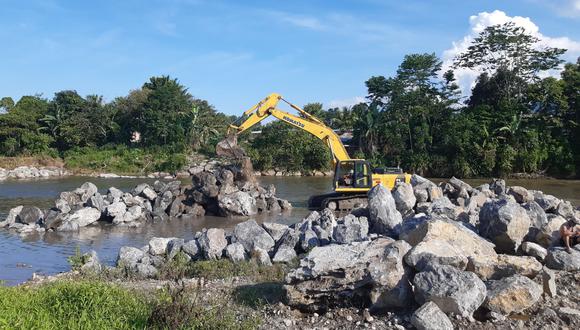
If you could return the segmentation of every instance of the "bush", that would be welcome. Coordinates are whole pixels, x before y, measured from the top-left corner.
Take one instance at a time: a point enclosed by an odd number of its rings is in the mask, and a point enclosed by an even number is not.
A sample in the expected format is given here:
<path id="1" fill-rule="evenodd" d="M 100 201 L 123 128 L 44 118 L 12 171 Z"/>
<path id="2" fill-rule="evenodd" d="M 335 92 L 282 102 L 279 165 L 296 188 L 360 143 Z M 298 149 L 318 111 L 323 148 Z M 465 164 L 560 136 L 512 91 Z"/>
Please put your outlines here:
<path id="1" fill-rule="evenodd" d="M 58 282 L 34 288 L 16 287 L 0 287 L 0 328 L 5 329 L 124 329 L 145 328 L 151 311 L 144 298 L 130 291 L 111 285 L 98 282 Z"/>
<path id="2" fill-rule="evenodd" d="M 254 316 L 248 315 L 244 315 L 238 316 L 230 304 L 227 296 L 218 295 L 210 301 L 202 301 L 201 296 L 200 287 L 191 288 L 167 286 L 155 304 L 148 322 L 148 325 L 153 328 L 164 329 L 254 329 L 258 327 L 260 323 L 260 319 Z"/>
<path id="3" fill-rule="evenodd" d="M 64 157 L 66 166 L 71 169 L 80 171 L 89 170 L 104 172 L 111 172 L 119 174 L 141 174 L 159 171 L 172 172 L 177 171 L 185 165 L 187 160 L 185 154 L 178 152 L 172 152 L 172 148 L 167 147 L 166 149 L 157 148 L 153 149 L 132 148 L 124 145 L 110 146 L 100 148 L 94 148 L 88 147 L 82 148 L 78 148 L 65 152 Z"/>

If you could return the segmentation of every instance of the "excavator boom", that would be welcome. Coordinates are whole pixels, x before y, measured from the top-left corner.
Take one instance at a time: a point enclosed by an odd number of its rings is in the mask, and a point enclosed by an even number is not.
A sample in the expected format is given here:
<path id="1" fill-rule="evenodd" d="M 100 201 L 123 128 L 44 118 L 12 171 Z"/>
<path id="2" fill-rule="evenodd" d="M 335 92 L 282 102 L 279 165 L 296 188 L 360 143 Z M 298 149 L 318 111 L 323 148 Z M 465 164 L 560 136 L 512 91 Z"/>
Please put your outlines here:
<path id="1" fill-rule="evenodd" d="M 283 99 L 281 95 L 273 93 L 246 111 L 235 123 L 230 125 L 227 137 L 216 146 L 216 152 L 221 156 L 226 156 L 239 159 L 245 155 L 244 151 L 237 145 L 237 135 L 249 129 L 258 123 L 271 116 L 309 133 L 321 140 L 328 146 L 332 154 L 335 176 L 333 182 L 334 193 L 312 196 L 309 201 L 309 208 L 316 209 L 329 208 L 333 210 L 344 210 L 351 209 L 367 202 L 366 193 L 374 186 L 380 184 L 392 189 L 397 182 L 410 182 L 410 175 L 400 171 L 389 173 L 372 168 L 369 162 L 363 159 L 351 159 L 345 147 L 337 134 L 317 118 L 295 105 Z M 283 111 L 277 108 L 279 101 L 283 101 L 298 112 L 299 116 Z"/>
<path id="2" fill-rule="evenodd" d="M 273 93 L 243 113 L 245 114 L 235 123 L 231 125 L 228 130 L 228 136 L 216 146 L 216 152 L 221 156 L 227 156 L 236 158 L 244 154 L 243 150 L 237 145 L 237 135 L 247 130 L 268 117 L 272 116 L 291 125 L 306 131 L 323 141 L 329 148 L 333 156 L 333 163 L 351 159 L 337 134 L 330 128 L 317 118 L 313 116 L 299 107 L 283 99 L 281 95 Z M 302 116 L 297 116 L 281 110 L 277 108 L 279 101 L 283 101 L 298 112 Z"/>

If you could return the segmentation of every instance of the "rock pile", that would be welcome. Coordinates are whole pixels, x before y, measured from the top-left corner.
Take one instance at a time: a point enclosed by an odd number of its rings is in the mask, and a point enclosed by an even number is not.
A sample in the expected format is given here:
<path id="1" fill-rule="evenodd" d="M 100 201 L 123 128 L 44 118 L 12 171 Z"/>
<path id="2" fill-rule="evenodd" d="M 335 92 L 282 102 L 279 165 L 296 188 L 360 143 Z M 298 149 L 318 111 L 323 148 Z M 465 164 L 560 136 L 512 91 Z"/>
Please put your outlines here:
<path id="1" fill-rule="evenodd" d="M 139 226 L 148 221 L 165 221 L 171 218 L 184 217 L 195 217 L 210 214 L 222 216 L 250 216 L 260 212 L 278 212 L 290 209 L 292 204 L 275 196 L 275 188 L 272 184 L 267 188 L 262 187 L 253 180 L 241 177 L 240 171 L 236 171 L 234 167 L 223 167 L 214 172 L 204 171 L 192 176 L 193 185 L 182 185 L 180 181 L 167 182 L 157 181 L 152 185 L 146 183 L 140 184 L 129 192 L 125 192 L 113 187 L 109 188 L 106 194 L 101 194 L 95 185 L 89 182 L 85 183 L 74 191 L 62 192 L 52 208 L 44 210 L 31 206 L 21 206 L 11 209 L 6 219 L 0 222 L 0 228 L 5 227 L 20 233 L 43 232 L 47 230 L 64 231 L 76 231 L 81 228 L 101 222 L 126 226 Z"/>
<path id="2" fill-rule="evenodd" d="M 70 173 L 63 168 L 59 167 L 42 167 L 38 168 L 33 166 L 21 166 L 11 170 L 0 168 L 0 181 L 8 179 L 26 179 L 41 178 L 68 176 Z"/>
<path id="3" fill-rule="evenodd" d="M 124 247 L 119 254 L 118 266 L 127 267 L 146 277 L 154 277 L 159 266 L 181 253 L 191 260 L 227 258 L 235 262 L 251 259 L 266 265 L 276 262 L 289 263 L 299 257 L 299 266 L 288 273 L 284 287 L 288 305 L 309 312 L 323 312 L 333 307 L 365 305 L 373 313 L 383 313 L 393 310 L 404 310 L 412 314 L 408 321 L 419 329 L 428 329 L 435 325 L 443 329 L 452 328 L 448 316 L 472 321 L 475 314 L 479 319 L 496 320 L 512 313 L 520 313 L 534 305 L 545 295 L 551 297 L 556 293 L 553 270 L 567 272 L 580 270 L 580 247 L 576 246 L 570 254 L 557 247 L 559 224 L 568 219 L 580 220 L 579 212 L 567 202 L 537 191 L 528 191 L 521 187 L 507 187 L 501 179 L 475 188 L 455 178 L 439 186 L 419 176 L 413 176 L 413 184 L 399 183 L 392 192 L 381 186 L 374 187 L 369 194 L 369 207 L 354 210 L 351 214 L 338 218 L 329 210 L 314 212 L 301 221 L 290 226 L 271 223 L 258 224 L 252 220 L 238 224 L 231 234 L 216 228 L 198 232 L 193 240 L 155 238 L 143 249 Z M 213 178 L 208 189 L 227 190 L 229 180 L 218 176 L 215 180 L 224 180 L 219 188 L 213 187 Z"/>

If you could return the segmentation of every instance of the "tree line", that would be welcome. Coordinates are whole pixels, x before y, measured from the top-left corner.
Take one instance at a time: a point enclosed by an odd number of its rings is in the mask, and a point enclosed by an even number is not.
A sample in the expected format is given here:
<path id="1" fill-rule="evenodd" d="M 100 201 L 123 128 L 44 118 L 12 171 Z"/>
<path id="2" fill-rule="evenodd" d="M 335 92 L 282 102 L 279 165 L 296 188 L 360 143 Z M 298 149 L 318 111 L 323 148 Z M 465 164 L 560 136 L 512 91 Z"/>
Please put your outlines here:
<path id="1" fill-rule="evenodd" d="M 368 92 L 367 101 L 351 107 L 326 109 L 319 103 L 306 104 L 303 109 L 323 120 L 333 129 L 353 132 L 354 157 L 368 159 L 376 166 L 400 166 L 407 171 L 424 175 L 445 177 L 453 175 L 464 177 L 506 176 L 516 172 L 539 173 L 564 177 L 577 176 L 580 172 L 580 130 L 579 125 L 580 61 L 565 64 L 559 78 L 547 77 L 546 73 L 562 66 L 564 49 L 537 46 L 538 40 L 513 23 L 487 27 L 472 43 L 468 49 L 456 57 L 452 69 L 442 73 L 442 61 L 432 53 L 406 55 L 393 77 L 373 76 L 365 82 Z M 215 144 L 224 136 L 228 125 L 235 118 L 221 113 L 206 101 L 194 97 L 175 79 L 164 76 L 151 78 L 142 87 L 109 102 L 97 95 L 82 96 L 71 90 L 57 92 L 51 100 L 40 96 L 24 96 L 15 103 L 9 96 L 0 99 L 0 156 L 45 155 L 73 160 L 82 165 L 100 169 L 109 166 L 112 159 L 123 158 L 135 166 L 145 166 L 153 162 L 151 169 L 174 170 L 185 164 L 187 154 L 193 151 L 213 155 Z M 240 138 L 258 169 L 277 168 L 290 171 L 328 170 L 331 155 L 323 144 L 306 133 L 279 122 L 273 122 L 260 127 L 261 134 L 245 134 Z M 453 71 L 470 68 L 479 74 L 468 98 L 462 97 Z"/>

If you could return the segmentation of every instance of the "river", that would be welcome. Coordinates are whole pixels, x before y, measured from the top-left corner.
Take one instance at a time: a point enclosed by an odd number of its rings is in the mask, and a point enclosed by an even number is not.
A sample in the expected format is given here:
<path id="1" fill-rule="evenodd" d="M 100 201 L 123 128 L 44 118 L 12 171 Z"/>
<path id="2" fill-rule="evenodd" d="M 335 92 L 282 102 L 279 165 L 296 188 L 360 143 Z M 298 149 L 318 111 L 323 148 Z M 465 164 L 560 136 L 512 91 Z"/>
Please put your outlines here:
<path id="1" fill-rule="evenodd" d="M 204 228 L 217 227 L 229 229 L 244 219 L 233 219 L 207 216 L 188 221 L 178 219 L 162 223 L 148 224 L 139 228 L 121 228 L 109 226 L 88 227 L 77 233 L 61 233 L 51 232 L 40 235 L 21 236 L 0 228 L 0 279 L 8 285 L 14 285 L 29 279 L 33 272 L 45 274 L 55 274 L 69 269 L 66 257 L 73 255 L 78 247 L 83 252 L 93 249 L 97 251 L 102 262 L 112 265 L 116 258 L 119 248 L 126 245 L 140 247 L 145 245 L 153 237 L 179 237 L 191 240 L 195 232 Z M 126 191 L 143 182 L 154 182 L 146 179 L 106 179 L 79 177 L 28 181 L 10 181 L 0 182 L 0 219 L 3 219 L 11 208 L 20 205 L 32 205 L 44 208 L 51 207 L 60 192 L 73 190 L 86 181 L 94 182 L 104 194 L 111 185 Z M 273 184 L 277 187 L 277 196 L 290 201 L 294 207 L 290 213 L 275 215 L 262 215 L 254 218 L 258 221 L 272 221 L 290 224 L 303 218 L 308 212 L 306 205 L 309 196 L 330 191 L 331 179 L 322 177 L 260 177 L 262 185 Z M 508 185 L 520 185 L 530 189 L 540 190 L 580 205 L 580 181 L 538 179 L 536 180 L 508 180 Z M 490 180 L 466 180 L 469 184 L 478 185 Z M 432 179 L 436 182 L 442 179 Z"/>

